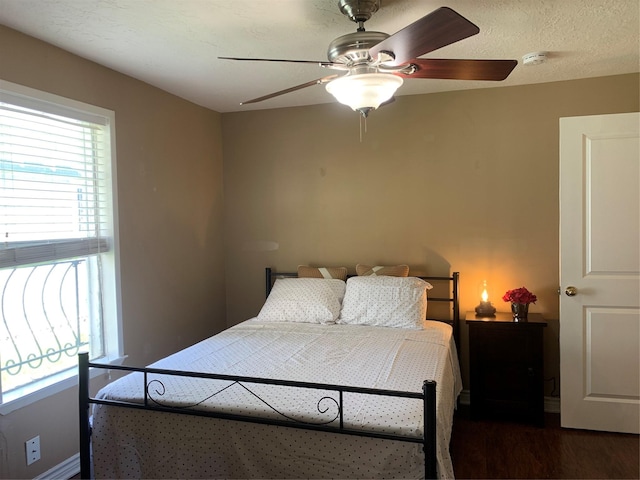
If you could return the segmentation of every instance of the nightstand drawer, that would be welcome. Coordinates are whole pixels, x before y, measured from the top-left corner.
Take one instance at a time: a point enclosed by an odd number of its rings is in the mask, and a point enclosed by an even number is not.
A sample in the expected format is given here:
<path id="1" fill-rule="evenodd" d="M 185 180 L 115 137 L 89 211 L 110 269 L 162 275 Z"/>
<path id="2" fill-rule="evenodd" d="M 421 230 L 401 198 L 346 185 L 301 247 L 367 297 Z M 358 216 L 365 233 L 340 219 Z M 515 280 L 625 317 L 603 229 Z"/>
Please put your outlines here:
<path id="1" fill-rule="evenodd" d="M 484 327 L 470 327 L 470 332 L 473 331 L 475 347 L 481 346 L 482 352 L 485 362 L 504 362 L 506 358 L 511 362 L 529 362 L 532 357 L 532 339 L 529 331 L 521 328 L 513 328 L 509 325 L 498 325 L 490 328 Z"/>

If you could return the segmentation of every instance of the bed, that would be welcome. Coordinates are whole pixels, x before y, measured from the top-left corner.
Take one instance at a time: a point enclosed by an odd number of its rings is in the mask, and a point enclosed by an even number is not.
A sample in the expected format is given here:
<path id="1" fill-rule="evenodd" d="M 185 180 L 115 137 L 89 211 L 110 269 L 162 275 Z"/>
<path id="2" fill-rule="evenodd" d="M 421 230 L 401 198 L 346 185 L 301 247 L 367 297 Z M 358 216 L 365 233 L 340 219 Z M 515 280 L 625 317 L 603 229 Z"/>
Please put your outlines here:
<path id="1" fill-rule="evenodd" d="M 266 268 L 267 299 L 259 315 L 144 368 L 108 365 L 90 362 L 86 353 L 79 356 L 81 478 L 165 478 L 453 478 L 453 471 L 448 449 L 454 410 L 461 385 L 456 343 L 459 318 L 457 273 L 444 277 L 350 277 L 346 280 L 298 279 L 297 273 L 279 273 Z M 125 374 L 90 397 L 89 378 L 91 369 L 121 370 Z M 448 305 L 446 319 L 424 320 L 439 302 Z M 433 285 L 446 295 L 428 295 L 428 301 L 415 301 Z M 398 310 L 398 302 L 420 305 Z M 379 291 L 392 292 L 391 297 L 378 298 Z"/>

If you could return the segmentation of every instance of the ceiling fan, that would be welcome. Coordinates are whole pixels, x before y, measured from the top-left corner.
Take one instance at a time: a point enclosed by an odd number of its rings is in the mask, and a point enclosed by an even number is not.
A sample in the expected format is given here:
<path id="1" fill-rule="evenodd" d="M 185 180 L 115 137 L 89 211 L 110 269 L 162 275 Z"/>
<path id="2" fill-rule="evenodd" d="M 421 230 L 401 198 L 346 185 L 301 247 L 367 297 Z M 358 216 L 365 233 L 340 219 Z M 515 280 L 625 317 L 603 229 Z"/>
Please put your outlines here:
<path id="1" fill-rule="evenodd" d="M 366 118 L 370 111 L 391 100 L 395 92 L 402 84 L 404 78 L 478 80 L 500 81 L 506 79 L 518 62 L 514 60 L 421 59 L 416 58 L 479 33 L 477 26 L 450 8 L 441 7 L 392 35 L 373 31 L 365 31 L 364 24 L 380 7 L 380 0 L 339 0 L 338 5 L 342 13 L 358 24 L 357 31 L 334 39 L 328 46 L 328 61 L 225 57 L 217 58 L 231 60 L 301 63 L 315 64 L 325 68 L 346 72 L 342 75 L 333 74 L 244 102 L 242 104 L 255 103 L 311 86 L 324 84 L 327 91 L 333 95 L 339 102 L 349 106 Z"/>

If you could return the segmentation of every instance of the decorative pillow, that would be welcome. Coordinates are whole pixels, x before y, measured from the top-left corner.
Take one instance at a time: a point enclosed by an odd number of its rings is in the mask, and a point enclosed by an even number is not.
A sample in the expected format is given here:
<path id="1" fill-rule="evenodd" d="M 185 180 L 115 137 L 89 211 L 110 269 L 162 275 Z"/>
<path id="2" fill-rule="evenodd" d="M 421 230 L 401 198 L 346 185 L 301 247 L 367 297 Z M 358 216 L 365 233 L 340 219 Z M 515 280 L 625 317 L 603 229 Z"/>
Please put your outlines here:
<path id="1" fill-rule="evenodd" d="M 316 267 L 304 266 L 300 265 L 302 266 L 298 266 L 298 278 L 318 278 L 335 279 L 346 280 L 347 276 L 347 267 Z"/>
<path id="2" fill-rule="evenodd" d="M 346 283 L 346 291 L 338 323 L 345 324 L 358 324 L 401 328 L 422 329 L 422 323 L 426 316 L 427 302 L 427 290 L 432 288 L 431 284 L 421 279 L 415 277 L 365 276 L 363 277 L 350 277 Z"/>
<path id="3" fill-rule="evenodd" d="M 383 266 L 371 266 L 359 264 L 356 267 L 356 272 L 358 276 L 384 276 L 407 277 L 409 272 L 409 265 Z"/>
<path id="4" fill-rule="evenodd" d="M 344 281 L 336 279 L 298 278 L 277 279 L 266 301 L 257 317 L 258 320 L 267 322 L 272 321 L 312 323 L 320 323 L 324 324 L 335 323 L 340 313 L 341 303 L 345 293 L 346 285 Z"/>

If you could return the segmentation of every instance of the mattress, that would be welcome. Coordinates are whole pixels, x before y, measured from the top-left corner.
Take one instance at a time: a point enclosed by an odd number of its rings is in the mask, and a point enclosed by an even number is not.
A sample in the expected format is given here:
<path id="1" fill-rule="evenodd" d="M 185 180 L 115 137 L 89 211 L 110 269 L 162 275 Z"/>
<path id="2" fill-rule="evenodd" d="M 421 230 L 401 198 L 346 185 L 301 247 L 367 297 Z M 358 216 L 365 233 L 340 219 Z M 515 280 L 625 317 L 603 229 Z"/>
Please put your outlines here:
<path id="1" fill-rule="evenodd" d="M 209 418 L 137 410 L 96 404 L 93 408 L 93 461 L 95 478 L 420 478 L 424 476 L 424 455 L 419 444 Z M 421 392 L 424 380 L 431 379 L 437 381 L 437 470 L 440 478 L 454 478 L 448 448 L 456 399 L 462 388 L 457 355 L 450 325 L 426 320 L 422 330 L 354 325 L 327 325 L 291 322 L 263 322 L 251 319 L 151 365 L 158 368 L 353 386 L 369 388 Z M 292 420 L 314 424 L 330 423 L 338 410 L 331 400 L 337 393 L 259 384 L 237 384 L 229 381 L 150 375 L 148 379 L 150 397 L 158 404 L 188 409 L 219 410 L 239 414 Z M 344 393 L 344 427 L 420 437 L 423 429 L 423 403 L 419 400 Z M 98 393 L 97 398 L 142 402 L 144 383 L 140 373 L 132 373 L 108 385 Z"/>

